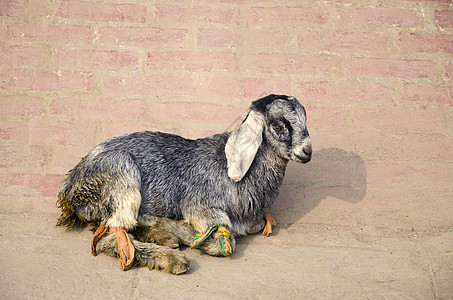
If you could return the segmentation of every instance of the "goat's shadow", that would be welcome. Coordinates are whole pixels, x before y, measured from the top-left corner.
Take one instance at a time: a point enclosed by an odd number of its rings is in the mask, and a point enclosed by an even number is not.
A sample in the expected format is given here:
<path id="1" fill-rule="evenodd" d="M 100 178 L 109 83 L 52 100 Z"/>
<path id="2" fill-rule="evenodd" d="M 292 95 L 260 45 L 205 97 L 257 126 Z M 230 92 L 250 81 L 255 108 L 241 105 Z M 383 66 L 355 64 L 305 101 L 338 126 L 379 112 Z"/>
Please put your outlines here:
<path id="1" fill-rule="evenodd" d="M 272 207 L 271 212 L 279 222 L 283 228 L 288 227 L 299 220 L 317 206 L 319 202 L 329 197 L 337 198 L 349 203 L 356 203 L 362 200 L 366 194 L 366 165 L 363 159 L 355 153 L 336 148 L 325 148 L 313 153 L 312 160 L 307 164 L 303 165 L 292 163 L 288 165 L 284 182 L 280 190 L 279 194 Z"/>
<path id="2" fill-rule="evenodd" d="M 366 194 L 367 187 L 366 182 L 367 173 L 366 169 L 366 165 L 363 159 L 355 153 L 336 148 L 324 148 L 313 153 L 312 160 L 306 164 L 301 164 L 290 162 L 287 168 L 284 182 L 280 189 L 279 194 L 274 202 L 270 212 L 277 222 L 275 229 L 273 234 L 278 234 L 280 228 L 286 229 L 301 219 L 312 210 L 323 200 L 329 197 L 337 198 L 349 203 L 356 203 L 361 201 Z M 248 244 L 253 236 L 241 238 L 238 242 L 241 244 Z M 238 257 L 243 256 L 240 249 Z"/>

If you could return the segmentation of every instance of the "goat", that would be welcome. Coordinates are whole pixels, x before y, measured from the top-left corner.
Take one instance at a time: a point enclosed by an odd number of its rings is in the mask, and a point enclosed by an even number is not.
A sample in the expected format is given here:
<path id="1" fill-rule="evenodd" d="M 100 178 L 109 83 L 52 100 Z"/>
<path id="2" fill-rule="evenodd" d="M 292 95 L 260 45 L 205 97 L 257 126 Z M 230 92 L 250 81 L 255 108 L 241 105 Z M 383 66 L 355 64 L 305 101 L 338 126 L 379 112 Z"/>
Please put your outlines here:
<path id="1" fill-rule="evenodd" d="M 70 226 L 87 222 L 101 222 L 92 239 L 91 249 L 94 256 L 97 249 L 113 256 L 119 256 L 122 270 L 127 270 L 133 263 L 158 269 L 163 268 L 175 274 L 183 273 L 188 270 L 189 262 L 182 253 L 169 247 L 177 247 L 180 242 L 193 248 L 200 248 L 209 254 L 217 256 L 232 254 L 235 248 L 235 238 L 263 230 L 263 234 L 267 236 L 275 222 L 268 213 L 282 183 L 288 160 L 305 163 L 311 159 L 312 147 L 306 123 L 306 111 L 295 97 L 282 95 L 270 95 L 253 102 L 245 119 L 239 127 L 231 132 L 193 140 L 170 134 L 149 131 L 132 133 L 113 138 L 98 145 L 70 171 L 62 186 L 57 202 L 63 211 L 56 225 Z"/>

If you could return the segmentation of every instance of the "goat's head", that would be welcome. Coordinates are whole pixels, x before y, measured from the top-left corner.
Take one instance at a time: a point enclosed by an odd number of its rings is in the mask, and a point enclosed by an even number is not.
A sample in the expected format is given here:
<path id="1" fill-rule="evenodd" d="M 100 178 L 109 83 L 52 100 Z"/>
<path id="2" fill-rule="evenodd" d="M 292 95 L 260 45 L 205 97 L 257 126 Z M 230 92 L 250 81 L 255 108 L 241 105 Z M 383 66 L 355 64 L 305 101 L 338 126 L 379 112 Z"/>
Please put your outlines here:
<path id="1" fill-rule="evenodd" d="M 241 125 L 236 130 L 232 132 L 226 144 L 225 149 L 228 165 L 228 175 L 234 181 L 240 181 L 246 173 L 252 162 L 259 147 L 264 139 L 276 153 L 285 159 L 305 163 L 311 160 L 312 148 L 307 128 L 306 119 L 306 113 L 304 108 L 295 97 L 280 95 L 270 95 L 252 103 L 249 113 Z"/>

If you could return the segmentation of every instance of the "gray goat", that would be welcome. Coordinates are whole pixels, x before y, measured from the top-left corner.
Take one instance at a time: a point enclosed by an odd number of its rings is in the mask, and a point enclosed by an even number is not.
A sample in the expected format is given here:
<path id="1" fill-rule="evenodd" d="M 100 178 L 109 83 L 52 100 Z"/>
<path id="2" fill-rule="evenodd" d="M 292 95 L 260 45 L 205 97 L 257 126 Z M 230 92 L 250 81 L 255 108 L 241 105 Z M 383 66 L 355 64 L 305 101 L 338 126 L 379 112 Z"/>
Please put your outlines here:
<path id="1" fill-rule="evenodd" d="M 177 274 L 187 271 L 189 263 L 183 254 L 175 249 L 180 243 L 204 250 L 207 254 L 229 256 L 234 250 L 236 237 L 258 232 L 264 229 L 263 234 L 268 236 L 275 221 L 269 216 L 269 211 L 282 183 L 288 160 L 305 163 L 311 159 L 312 148 L 306 124 L 306 111 L 294 96 L 270 95 L 252 103 L 246 118 L 239 127 L 230 133 L 217 134 L 206 138 L 191 140 L 175 135 L 157 132 L 137 132 L 113 138 L 98 145 L 70 171 L 58 196 L 58 203 L 62 212 L 57 224 L 71 227 L 75 224 L 90 222 L 98 225 L 90 248 L 95 256 L 97 250 L 120 258 L 121 268 L 125 271 L 133 264 L 161 269 Z"/>

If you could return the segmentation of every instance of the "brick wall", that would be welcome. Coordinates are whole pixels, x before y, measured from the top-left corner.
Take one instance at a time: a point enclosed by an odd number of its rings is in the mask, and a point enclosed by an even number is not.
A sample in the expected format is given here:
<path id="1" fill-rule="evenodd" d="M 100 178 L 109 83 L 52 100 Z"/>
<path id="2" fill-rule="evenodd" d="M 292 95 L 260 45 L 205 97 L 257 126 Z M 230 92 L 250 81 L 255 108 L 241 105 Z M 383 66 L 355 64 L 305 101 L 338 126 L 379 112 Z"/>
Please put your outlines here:
<path id="1" fill-rule="evenodd" d="M 151 1 L 8 0 L 0 2 L 0 123 L 0 208 L 2 213 L 29 213 L 33 211 L 56 214 L 55 199 L 65 173 L 94 146 L 105 139 L 128 132 L 143 130 L 162 130 L 193 138 L 231 129 L 241 121 L 250 102 L 269 93 L 293 94 L 307 107 L 309 127 L 315 152 L 313 161 L 307 165 L 290 164 L 286 180 L 273 210 L 284 225 L 298 222 L 372 226 L 403 231 L 415 225 L 422 231 L 444 230 L 453 224 L 452 184 L 453 180 L 452 144 L 453 94 L 453 9 L 451 0 L 400 1 L 396 0 L 326 1 L 261 0 Z"/>

